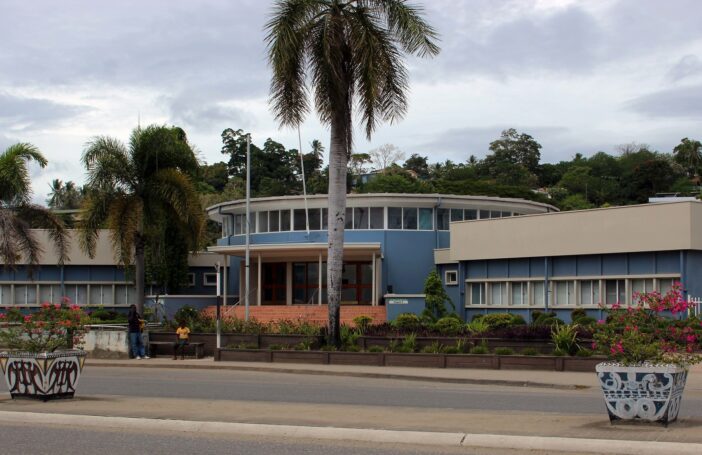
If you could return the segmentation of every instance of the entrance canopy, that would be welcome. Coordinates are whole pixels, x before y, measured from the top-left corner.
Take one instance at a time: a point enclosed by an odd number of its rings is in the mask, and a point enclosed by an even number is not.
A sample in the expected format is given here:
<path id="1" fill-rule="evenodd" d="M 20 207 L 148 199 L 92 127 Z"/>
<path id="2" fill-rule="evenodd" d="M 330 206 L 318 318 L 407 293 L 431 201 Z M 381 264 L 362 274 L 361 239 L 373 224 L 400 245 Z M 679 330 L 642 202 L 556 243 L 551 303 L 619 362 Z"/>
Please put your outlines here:
<path id="1" fill-rule="evenodd" d="M 323 260 L 327 257 L 328 243 L 291 243 L 279 244 L 251 244 L 249 247 L 251 257 L 260 258 L 264 260 L 271 259 L 317 259 L 321 253 Z M 379 257 L 381 249 L 381 245 L 378 241 L 371 243 L 344 243 L 344 260 L 362 259 L 366 259 L 375 252 Z M 208 248 L 208 251 L 225 255 L 243 257 L 245 256 L 245 245 L 230 245 L 226 246 L 213 246 Z"/>

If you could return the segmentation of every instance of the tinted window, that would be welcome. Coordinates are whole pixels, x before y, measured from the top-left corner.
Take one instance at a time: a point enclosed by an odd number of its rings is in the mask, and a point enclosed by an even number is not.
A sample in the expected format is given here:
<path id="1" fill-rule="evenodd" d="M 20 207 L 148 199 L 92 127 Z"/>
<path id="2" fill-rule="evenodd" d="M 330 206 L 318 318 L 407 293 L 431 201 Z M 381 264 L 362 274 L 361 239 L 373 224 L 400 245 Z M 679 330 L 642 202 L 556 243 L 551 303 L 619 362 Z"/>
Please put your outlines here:
<path id="1" fill-rule="evenodd" d="M 384 229 L 384 209 L 381 207 L 374 207 L 370 209 L 370 229 Z"/>
<path id="2" fill-rule="evenodd" d="M 402 229 L 402 209 L 397 207 L 388 207 L 388 229 Z"/>
<path id="3" fill-rule="evenodd" d="M 369 229 L 369 209 L 364 207 L 362 208 L 354 208 L 354 229 Z"/>
<path id="4" fill-rule="evenodd" d="M 407 230 L 416 230 L 418 223 L 417 208 L 403 208 L 403 228 Z"/>
<path id="5" fill-rule="evenodd" d="M 429 208 L 419 208 L 419 230 L 433 230 L 433 209 Z"/>
<path id="6" fill-rule="evenodd" d="M 439 208 L 437 211 L 437 229 L 442 230 L 449 231 L 449 219 L 450 213 L 448 209 Z"/>

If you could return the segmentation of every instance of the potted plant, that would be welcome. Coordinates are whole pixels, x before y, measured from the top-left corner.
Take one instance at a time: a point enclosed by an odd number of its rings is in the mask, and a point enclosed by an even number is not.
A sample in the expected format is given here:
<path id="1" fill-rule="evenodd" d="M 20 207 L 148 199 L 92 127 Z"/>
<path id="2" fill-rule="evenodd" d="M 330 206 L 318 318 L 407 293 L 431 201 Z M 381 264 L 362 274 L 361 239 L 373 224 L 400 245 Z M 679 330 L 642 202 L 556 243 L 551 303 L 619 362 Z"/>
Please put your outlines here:
<path id="1" fill-rule="evenodd" d="M 9 350 L 5 352 L 0 352 L 0 365 L 12 398 L 23 397 L 45 400 L 56 398 L 72 398 L 84 364 L 86 352 L 72 347 L 80 343 L 85 333 L 84 326 L 88 316 L 76 305 L 68 305 L 66 301 L 64 305 L 44 303 L 36 312 L 23 316 L 17 308 L 0 315 L 0 339 Z"/>
<path id="2" fill-rule="evenodd" d="M 702 332 L 698 318 L 682 318 L 686 313 L 688 304 L 684 298 L 680 283 L 676 283 L 664 296 L 657 292 L 634 294 L 635 304 L 631 306 L 613 305 L 606 310 L 608 318 L 598 321 L 594 328 L 593 339 L 593 349 L 609 357 L 609 361 L 598 364 L 596 369 L 603 391 L 606 406 L 611 422 L 621 419 L 628 420 L 637 419 L 661 422 L 667 424 L 677 419 L 689 366 L 702 361 L 698 353 Z"/>

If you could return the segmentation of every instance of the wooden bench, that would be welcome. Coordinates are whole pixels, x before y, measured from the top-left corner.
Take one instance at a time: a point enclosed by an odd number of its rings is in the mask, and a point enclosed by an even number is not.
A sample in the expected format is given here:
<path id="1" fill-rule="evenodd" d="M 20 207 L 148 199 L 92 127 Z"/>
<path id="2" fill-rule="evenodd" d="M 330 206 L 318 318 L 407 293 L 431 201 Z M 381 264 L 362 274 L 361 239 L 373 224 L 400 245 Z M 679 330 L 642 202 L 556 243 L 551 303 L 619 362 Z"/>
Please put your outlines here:
<path id="1" fill-rule="evenodd" d="M 200 358 L 204 357 L 204 342 L 190 342 L 185 346 L 185 350 L 192 348 L 194 352 L 195 358 Z M 173 355 L 173 348 L 176 342 L 160 341 L 149 341 L 149 348 L 151 353 L 151 346 L 158 348 L 161 347 L 168 349 L 168 355 Z"/>

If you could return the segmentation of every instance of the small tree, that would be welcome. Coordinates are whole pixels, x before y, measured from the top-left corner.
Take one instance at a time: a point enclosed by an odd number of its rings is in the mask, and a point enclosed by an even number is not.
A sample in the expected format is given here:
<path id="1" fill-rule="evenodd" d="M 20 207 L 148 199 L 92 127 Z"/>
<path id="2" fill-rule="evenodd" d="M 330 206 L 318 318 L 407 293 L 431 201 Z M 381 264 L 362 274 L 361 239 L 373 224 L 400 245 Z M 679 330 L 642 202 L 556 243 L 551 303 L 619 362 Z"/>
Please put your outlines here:
<path id="1" fill-rule="evenodd" d="M 454 304 L 446 292 L 439 274 L 436 270 L 432 270 L 428 275 L 424 285 L 425 301 L 426 307 L 424 311 L 425 316 L 429 316 L 433 319 L 439 319 L 447 315 L 448 312 L 445 303 L 448 302 L 453 312 L 455 312 L 455 306 Z"/>

